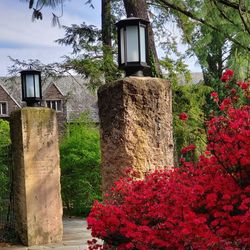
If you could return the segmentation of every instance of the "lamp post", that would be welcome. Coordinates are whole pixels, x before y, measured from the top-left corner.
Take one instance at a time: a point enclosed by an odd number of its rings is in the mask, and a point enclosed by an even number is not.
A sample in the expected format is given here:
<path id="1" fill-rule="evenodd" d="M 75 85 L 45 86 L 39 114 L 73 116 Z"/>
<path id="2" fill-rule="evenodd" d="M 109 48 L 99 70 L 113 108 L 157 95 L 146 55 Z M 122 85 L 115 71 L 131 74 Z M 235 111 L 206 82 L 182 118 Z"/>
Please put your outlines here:
<path id="1" fill-rule="evenodd" d="M 26 105 L 32 107 L 36 106 L 40 106 L 38 104 L 42 99 L 41 79 L 41 71 L 35 70 L 29 69 L 31 70 L 24 70 L 20 72 L 21 76 L 22 94 L 22 100 L 26 102 L 28 104 Z"/>
<path id="2" fill-rule="evenodd" d="M 37 107 L 35 108 L 23 108 L 15 110 L 11 113 L 10 120 L 10 127 L 12 147 L 13 169 L 13 197 L 19 197 L 14 207 L 15 227 L 18 236 L 25 246 L 41 245 L 59 242 L 62 240 L 63 227 L 62 220 L 62 206 L 61 197 L 59 156 L 57 119 L 56 114 L 52 109 Z M 41 106 L 38 105 L 42 98 L 41 91 L 41 72 L 36 70 L 29 69 L 20 72 L 21 76 L 22 100 L 26 102 L 29 107 Z"/>
<path id="3" fill-rule="evenodd" d="M 139 18 L 133 17 L 129 17 L 131 18 L 123 19 L 116 23 L 118 31 L 118 65 L 120 69 L 124 69 L 126 73 L 126 76 L 143 76 L 143 69 L 149 67 L 148 64 L 148 26 L 149 22 L 145 20 Z"/>

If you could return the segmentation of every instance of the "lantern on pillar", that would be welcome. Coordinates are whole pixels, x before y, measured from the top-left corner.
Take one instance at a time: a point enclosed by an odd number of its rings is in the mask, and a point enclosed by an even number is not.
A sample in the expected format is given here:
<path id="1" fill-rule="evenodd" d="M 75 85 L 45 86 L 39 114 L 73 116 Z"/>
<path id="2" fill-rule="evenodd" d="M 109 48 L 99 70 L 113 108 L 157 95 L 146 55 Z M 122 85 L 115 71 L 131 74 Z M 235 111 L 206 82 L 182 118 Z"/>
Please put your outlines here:
<path id="1" fill-rule="evenodd" d="M 24 70 L 20 72 L 21 76 L 22 94 L 22 100 L 26 102 L 27 104 L 27 106 L 38 106 L 38 104 L 42 99 L 41 79 L 41 71 L 34 70 L 30 69 L 31 70 Z"/>
<path id="2" fill-rule="evenodd" d="M 116 23 L 118 31 L 118 65 L 120 69 L 124 69 L 126 73 L 126 76 L 143 76 L 143 69 L 148 67 L 148 26 L 149 22 L 145 20 L 139 18 L 133 17 L 129 17 L 131 18 L 123 19 Z"/>

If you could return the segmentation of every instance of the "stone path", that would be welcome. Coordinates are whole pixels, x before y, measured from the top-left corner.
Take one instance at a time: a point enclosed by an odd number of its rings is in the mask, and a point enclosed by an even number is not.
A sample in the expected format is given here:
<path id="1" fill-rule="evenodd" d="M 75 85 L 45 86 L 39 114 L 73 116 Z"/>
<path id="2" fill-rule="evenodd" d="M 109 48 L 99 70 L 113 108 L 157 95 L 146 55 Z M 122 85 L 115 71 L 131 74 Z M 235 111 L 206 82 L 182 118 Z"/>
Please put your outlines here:
<path id="1" fill-rule="evenodd" d="M 86 250 L 88 249 L 87 242 L 91 238 L 91 234 L 89 230 L 87 230 L 87 224 L 85 220 L 77 218 L 65 218 L 63 222 L 64 224 L 64 229 L 63 242 L 59 244 L 51 244 L 42 246 L 38 246 L 26 247 L 19 245 L 12 246 L 8 246 L 4 247 L 0 245 L 0 250 L 45 250 L 43 249 L 52 250 L 50 249 L 57 250 Z"/>

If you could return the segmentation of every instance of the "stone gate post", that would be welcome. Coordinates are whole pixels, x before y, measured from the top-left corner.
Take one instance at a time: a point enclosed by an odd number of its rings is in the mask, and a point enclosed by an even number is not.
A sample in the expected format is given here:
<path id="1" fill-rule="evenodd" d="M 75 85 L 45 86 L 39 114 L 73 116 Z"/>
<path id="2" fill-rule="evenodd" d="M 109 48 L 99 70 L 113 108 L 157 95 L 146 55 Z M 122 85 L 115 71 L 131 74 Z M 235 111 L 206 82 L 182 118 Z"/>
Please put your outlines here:
<path id="1" fill-rule="evenodd" d="M 13 182 L 15 204 L 14 211 L 15 217 L 15 221 L 17 232 L 23 244 L 29 246 L 62 241 L 63 226 L 62 225 L 62 204 L 61 200 L 59 154 L 56 116 L 53 110 L 46 108 L 32 107 L 28 107 L 12 112 L 10 122 L 14 170 Z"/>
<path id="2" fill-rule="evenodd" d="M 171 87 L 169 82 L 163 79 L 144 77 L 127 77 L 111 84 L 107 84 L 101 87 L 98 92 L 98 101 L 100 121 L 101 141 L 101 161 L 102 183 L 103 192 L 107 192 L 113 184 L 115 180 L 122 176 L 126 167 L 131 167 L 137 171 L 141 178 L 150 170 L 166 167 L 171 168 L 173 165 L 173 142 L 172 119 L 172 100 Z"/>

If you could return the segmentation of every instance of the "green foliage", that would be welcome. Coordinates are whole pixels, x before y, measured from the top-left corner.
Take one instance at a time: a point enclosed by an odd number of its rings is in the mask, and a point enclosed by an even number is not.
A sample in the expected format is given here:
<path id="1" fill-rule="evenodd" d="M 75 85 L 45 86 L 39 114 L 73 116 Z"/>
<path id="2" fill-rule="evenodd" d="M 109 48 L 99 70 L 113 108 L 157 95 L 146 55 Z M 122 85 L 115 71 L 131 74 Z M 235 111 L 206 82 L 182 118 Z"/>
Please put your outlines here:
<path id="1" fill-rule="evenodd" d="M 64 67 L 73 70 L 79 74 L 83 75 L 90 80 L 89 85 L 90 88 L 95 89 L 101 86 L 105 82 L 112 82 L 120 77 L 120 73 L 114 61 L 113 56 L 116 52 L 115 48 L 113 50 L 108 46 L 103 44 L 101 40 L 101 30 L 93 25 L 86 25 L 84 22 L 80 25 L 72 24 L 70 27 L 64 26 L 63 27 L 65 31 L 65 37 L 61 39 L 56 40 L 57 43 L 68 46 L 72 46 L 74 57 L 66 57 Z"/>
<path id="2" fill-rule="evenodd" d="M 0 145 L 2 146 L 11 144 L 10 143 L 10 132 L 9 123 L 6 121 L 2 119 L 0 119 L 0 138 L 1 136 Z"/>
<path id="3" fill-rule="evenodd" d="M 99 54 L 98 48 L 101 44 L 101 30 L 99 30 L 96 26 L 92 25 L 88 25 L 83 22 L 83 23 L 79 25 L 73 24 L 70 26 L 62 26 L 65 31 L 65 37 L 60 39 L 57 39 L 55 42 L 59 43 L 61 45 L 68 45 L 72 46 L 73 51 L 74 55 L 82 51 L 88 52 L 92 51 L 94 54 L 94 52 L 98 52 Z M 87 56 L 90 56 L 89 52 Z"/>
<path id="4" fill-rule="evenodd" d="M 167 77 L 171 82 L 173 86 L 177 86 L 179 83 L 179 79 L 182 74 L 183 78 L 184 76 L 185 82 L 190 83 L 191 79 L 191 75 L 189 69 L 188 71 L 187 65 L 183 62 L 183 58 L 181 56 L 176 60 L 171 59 L 170 57 L 166 56 L 165 58 L 160 61 L 161 66 L 167 71 L 168 75 L 168 77 Z"/>
<path id="5" fill-rule="evenodd" d="M 108 83 L 110 83 L 116 80 L 120 77 L 121 77 L 121 74 L 117 68 L 117 66 L 114 61 L 113 57 L 113 53 L 112 49 L 108 46 L 103 45 L 103 62 L 102 67 L 101 69 L 103 73 L 104 71 L 105 77 L 105 81 Z"/>
<path id="6" fill-rule="evenodd" d="M 197 85 L 187 85 L 181 86 L 177 85 L 173 85 L 173 116 L 175 148 L 175 160 L 180 159 L 181 155 L 181 149 L 191 144 L 196 144 L 196 156 L 201 154 L 204 150 L 206 145 L 206 138 L 205 123 L 204 106 L 206 103 L 206 96 L 210 94 L 212 88 L 202 84 Z M 179 118 L 179 115 L 184 111 L 188 116 L 188 120 L 184 121 Z"/>
<path id="7" fill-rule="evenodd" d="M 64 205 L 67 210 L 66 213 L 77 215 L 87 215 L 91 207 L 94 200 L 101 199 L 100 184 L 100 154 L 99 135 L 99 131 L 95 124 L 89 120 L 87 115 L 83 114 L 79 119 L 68 125 L 68 132 L 60 142 L 61 168 L 62 174 L 61 172 L 62 197 Z"/>
<path id="8" fill-rule="evenodd" d="M 157 0 L 159 7 L 169 12 L 164 16 L 171 21 L 175 21 L 182 32 L 182 41 L 190 46 L 186 54 L 187 56 L 194 55 L 197 57 L 202 69 L 204 78 L 205 85 L 193 86 L 178 86 L 179 79 L 178 78 L 181 73 L 188 83 L 189 76 L 185 66 L 182 64 L 183 60 L 181 56 L 176 60 L 169 59 L 169 52 L 165 59 L 161 62 L 163 67 L 167 70 L 168 76 L 174 87 L 174 98 L 173 102 L 174 116 L 174 130 L 177 160 L 180 156 L 180 149 L 191 143 L 195 143 L 198 147 L 197 151 L 201 151 L 205 144 L 206 137 L 203 123 L 212 109 L 214 104 L 211 99 L 210 92 L 215 90 L 221 97 L 226 98 L 223 94 L 225 91 L 224 87 L 219 80 L 223 72 L 227 68 L 232 68 L 235 72 L 237 79 L 245 80 L 249 76 L 250 58 L 249 54 L 250 28 L 249 23 L 244 22 L 243 18 L 249 18 L 249 5 L 244 1 L 239 5 L 237 2 L 233 3 L 233 7 L 224 3 L 227 1 L 216 1 L 210 0 L 206 1 L 188 0 L 167 1 Z M 187 112 L 189 119 L 186 121 L 181 121 L 178 115 L 182 112 Z M 242 64 L 242 68 L 237 66 Z M 200 143 L 195 142 L 199 139 Z"/>
<path id="9" fill-rule="evenodd" d="M 250 61 L 249 53 L 250 33 L 249 19 L 250 13 L 249 1 L 242 1 L 239 3 L 227 1 L 218 1 L 210 0 L 206 1 L 188 0 L 169 1 L 163 0 L 158 0 L 151 3 L 158 2 L 158 9 L 165 9 L 166 13 L 164 13 L 165 19 L 176 23 L 182 33 L 182 41 L 190 46 L 185 56 L 195 55 L 203 71 L 205 84 L 215 88 L 223 71 L 227 68 L 233 69 L 240 77 L 240 79 L 246 79 L 249 73 Z M 165 40 L 171 40 L 168 38 L 174 36 L 170 34 Z M 237 65 L 242 65 L 241 70 Z M 167 43 L 169 49 L 170 43 Z"/>
<path id="10" fill-rule="evenodd" d="M 0 120 L 0 169 L 0 182 L 1 186 L 0 191 L 0 212 L 5 208 L 4 204 L 2 204 L 3 199 L 6 199 L 9 192 L 9 173 L 8 175 L 10 160 L 10 135 L 9 126 L 8 122 L 1 119 Z"/>
<path id="11" fill-rule="evenodd" d="M 187 67 L 183 62 L 183 58 L 181 57 L 175 61 L 170 58 L 166 56 L 161 62 L 162 67 L 168 72 L 168 78 L 172 84 L 173 98 L 173 125 L 174 129 L 175 151 L 175 158 L 176 164 L 181 156 L 181 149 L 191 144 L 195 144 L 197 149 L 196 151 L 196 155 L 200 155 L 205 148 L 206 144 L 206 134 L 204 126 L 204 122 L 205 118 L 204 113 L 204 108 L 206 104 L 206 98 L 213 89 L 203 84 L 195 85 L 190 83 L 192 81 L 190 72 Z M 188 115 L 188 119 L 185 121 L 180 120 L 179 116 L 183 111 Z M 182 76 L 186 85 L 180 85 L 180 79 Z"/>

